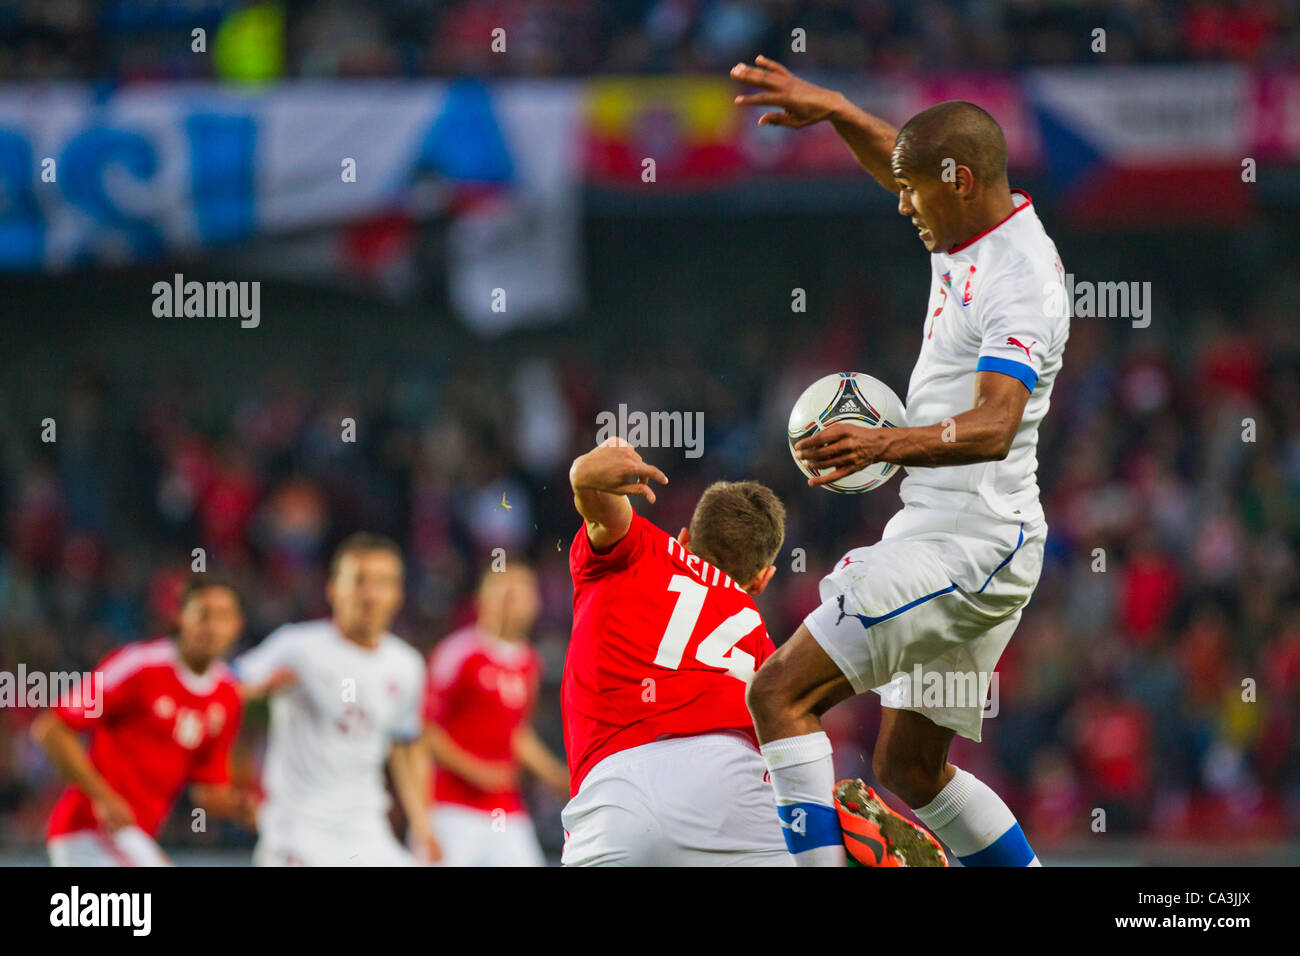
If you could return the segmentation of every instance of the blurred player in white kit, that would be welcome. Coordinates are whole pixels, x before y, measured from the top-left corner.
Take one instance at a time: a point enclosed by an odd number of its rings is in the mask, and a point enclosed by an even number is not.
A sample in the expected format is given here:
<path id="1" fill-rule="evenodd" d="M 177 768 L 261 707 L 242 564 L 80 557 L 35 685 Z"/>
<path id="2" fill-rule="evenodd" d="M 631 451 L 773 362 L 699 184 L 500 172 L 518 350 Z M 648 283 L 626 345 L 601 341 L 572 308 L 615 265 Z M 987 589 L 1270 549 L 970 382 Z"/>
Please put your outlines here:
<path id="1" fill-rule="evenodd" d="M 327 593 L 333 616 L 328 619 L 284 625 L 233 663 L 248 696 L 269 693 L 271 718 L 263 781 L 266 797 L 259 814 L 259 839 L 253 858 L 256 865 L 361 866 L 406 866 L 418 862 L 396 839 L 387 818 L 389 803 L 383 769 L 387 761 L 419 857 L 435 861 L 441 853 L 428 826 L 422 783 L 428 767 L 420 745 L 424 668 L 420 653 L 388 630 L 403 601 L 403 564 L 400 549 L 389 538 L 359 533 L 342 542 L 331 561 Z"/>

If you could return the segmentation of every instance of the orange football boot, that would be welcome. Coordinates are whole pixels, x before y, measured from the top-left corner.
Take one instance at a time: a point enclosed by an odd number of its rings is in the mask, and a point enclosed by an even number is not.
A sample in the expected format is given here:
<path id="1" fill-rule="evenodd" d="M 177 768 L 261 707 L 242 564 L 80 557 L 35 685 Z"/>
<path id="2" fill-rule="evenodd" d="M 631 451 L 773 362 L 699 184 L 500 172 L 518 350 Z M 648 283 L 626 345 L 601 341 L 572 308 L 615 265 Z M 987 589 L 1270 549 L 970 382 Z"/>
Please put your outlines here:
<path id="1" fill-rule="evenodd" d="M 833 797 L 844 839 L 848 866 L 907 867 L 945 867 L 949 865 L 945 853 L 936 838 L 925 829 L 897 813 L 882 800 L 861 780 L 845 780 L 835 785 Z"/>

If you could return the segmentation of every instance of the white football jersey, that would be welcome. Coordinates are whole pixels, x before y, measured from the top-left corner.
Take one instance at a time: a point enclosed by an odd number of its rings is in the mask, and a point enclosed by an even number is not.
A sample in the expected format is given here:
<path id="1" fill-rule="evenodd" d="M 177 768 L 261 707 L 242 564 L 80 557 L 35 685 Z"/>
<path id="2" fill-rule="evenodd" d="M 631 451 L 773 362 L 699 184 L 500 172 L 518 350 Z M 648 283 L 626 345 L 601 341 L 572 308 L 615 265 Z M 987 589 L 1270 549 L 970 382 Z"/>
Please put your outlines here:
<path id="1" fill-rule="evenodd" d="M 263 777 L 268 810 L 335 826 L 359 817 L 382 817 L 390 806 L 384 782 L 384 768 L 392 741 L 411 741 L 421 733 L 424 660 L 413 647 L 390 633 L 382 636 L 376 648 L 367 649 L 345 638 L 330 619 L 284 625 L 233 662 L 240 680 L 258 685 L 282 669 L 294 673 L 294 684 L 271 695 L 269 735 Z"/>
<path id="2" fill-rule="evenodd" d="M 1053 382 L 1061 364 L 1069 329 L 1069 310 L 1060 258 L 1024 192 L 1012 190 L 1018 208 L 999 224 L 945 253 L 932 254 L 932 287 L 922 334 L 921 351 L 910 380 L 906 402 L 908 425 L 921 426 L 940 423 L 972 408 L 976 371 L 991 370 L 1018 378 L 1031 393 L 1009 455 L 1004 460 L 945 467 L 909 467 L 899 493 L 906 506 L 968 515 L 976 522 L 1029 522 L 1043 519 L 1036 478 L 1038 426 L 1048 411 Z"/>

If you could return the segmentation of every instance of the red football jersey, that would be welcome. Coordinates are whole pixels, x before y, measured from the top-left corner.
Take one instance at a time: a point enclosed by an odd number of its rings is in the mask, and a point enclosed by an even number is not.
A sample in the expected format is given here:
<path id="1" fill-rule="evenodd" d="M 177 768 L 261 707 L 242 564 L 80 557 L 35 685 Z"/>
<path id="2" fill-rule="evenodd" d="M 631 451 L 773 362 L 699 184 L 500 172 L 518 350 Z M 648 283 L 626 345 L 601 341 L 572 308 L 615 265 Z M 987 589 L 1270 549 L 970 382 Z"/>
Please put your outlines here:
<path id="1" fill-rule="evenodd" d="M 241 703 L 233 676 L 223 663 L 217 662 L 202 676 L 185 667 L 171 638 L 161 638 L 127 645 L 106 657 L 95 670 L 103 679 L 98 694 L 82 693 L 83 700 L 64 699 L 53 711 L 74 730 L 90 732 L 90 761 L 109 784 L 130 804 L 140 829 L 155 836 L 181 788 L 190 783 L 223 783 L 229 781 L 229 752 L 241 718 Z M 89 798 L 77 787 L 69 786 L 55 805 L 46 831 L 49 837 L 98 827 Z"/>
<path id="2" fill-rule="evenodd" d="M 512 743 L 515 732 L 529 719 L 536 697 L 541 671 L 540 655 L 528 645 L 507 642 L 470 626 L 454 633 L 438 644 L 430 655 L 425 710 L 425 721 L 438 724 L 456 744 L 479 758 L 495 762 L 516 762 Z M 524 805 L 518 787 L 487 792 L 440 766 L 434 771 L 433 801 L 473 807 L 490 812 L 498 808 L 510 813 L 522 810 Z"/>
<path id="3" fill-rule="evenodd" d="M 638 514 L 626 534 L 608 553 L 595 553 L 583 526 L 574 538 L 569 557 L 574 587 L 573 632 L 566 659 L 562 688 L 562 708 L 573 795 L 588 772 L 605 756 L 664 737 L 740 730 L 757 742 L 744 698 L 747 685 L 756 670 L 775 650 L 753 600 L 736 582 Z"/>

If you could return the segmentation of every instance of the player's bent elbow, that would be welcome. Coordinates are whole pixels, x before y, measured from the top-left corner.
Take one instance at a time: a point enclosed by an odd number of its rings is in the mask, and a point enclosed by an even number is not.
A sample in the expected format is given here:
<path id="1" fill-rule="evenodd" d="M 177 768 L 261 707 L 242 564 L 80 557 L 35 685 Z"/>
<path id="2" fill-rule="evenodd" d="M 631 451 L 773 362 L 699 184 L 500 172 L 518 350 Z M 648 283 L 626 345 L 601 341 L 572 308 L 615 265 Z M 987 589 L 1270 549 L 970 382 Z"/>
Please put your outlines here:
<path id="1" fill-rule="evenodd" d="M 1009 455 L 1014 443 L 1016 428 L 1004 430 L 992 439 L 987 450 L 987 460 L 996 461 L 1005 460 Z"/>
<path id="2" fill-rule="evenodd" d="M 574 493 L 576 500 L 579 496 L 579 480 L 586 454 L 576 457 L 571 463 L 570 468 L 568 473 L 570 485 Z"/>

